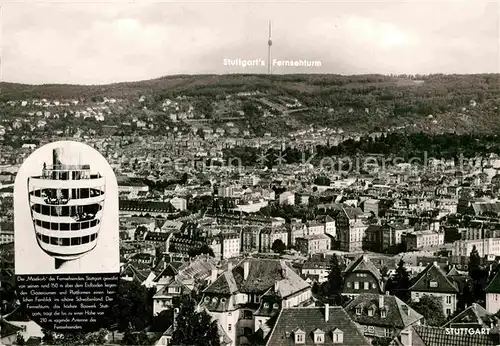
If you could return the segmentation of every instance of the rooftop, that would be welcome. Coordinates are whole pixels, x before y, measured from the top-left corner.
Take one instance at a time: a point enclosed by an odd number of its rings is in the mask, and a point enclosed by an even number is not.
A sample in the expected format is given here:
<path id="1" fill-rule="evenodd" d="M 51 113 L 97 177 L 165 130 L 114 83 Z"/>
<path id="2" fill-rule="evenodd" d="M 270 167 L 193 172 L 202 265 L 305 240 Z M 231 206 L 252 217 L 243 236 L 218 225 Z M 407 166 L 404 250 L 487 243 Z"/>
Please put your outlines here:
<path id="1" fill-rule="evenodd" d="M 295 335 L 298 333 L 304 333 L 305 342 L 301 345 L 317 345 L 314 341 L 314 332 L 319 333 L 324 333 L 324 345 L 362 346 L 371 344 L 362 334 L 356 325 L 342 307 L 332 306 L 327 309 L 323 307 L 291 308 L 283 308 L 277 319 L 266 346 L 295 345 Z M 343 343 L 334 343 L 333 337 L 334 333 L 342 333 L 343 339 Z M 329 310 L 327 314 L 325 310 Z"/>

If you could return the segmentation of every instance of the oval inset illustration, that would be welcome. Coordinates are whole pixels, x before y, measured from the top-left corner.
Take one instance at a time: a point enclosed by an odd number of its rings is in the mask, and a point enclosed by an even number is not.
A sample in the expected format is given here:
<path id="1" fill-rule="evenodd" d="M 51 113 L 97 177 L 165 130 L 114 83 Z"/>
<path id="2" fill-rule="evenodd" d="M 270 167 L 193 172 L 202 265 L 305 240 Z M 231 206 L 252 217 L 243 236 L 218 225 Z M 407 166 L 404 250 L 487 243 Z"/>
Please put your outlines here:
<path id="1" fill-rule="evenodd" d="M 27 312 L 43 326 L 60 331 L 90 330 L 94 326 L 100 325 L 98 320 L 104 320 L 116 293 L 120 266 L 119 257 L 118 186 L 113 170 L 102 155 L 86 144 L 68 141 L 62 141 L 48 144 L 35 151 L 22 165 L 17 175 L 14 187 L 15 269 L 19 294 Z M 82 323 L 76 324 L 69 323 L 76 315 Z M 65 321 L 63 326 L 55 321 Z"/>

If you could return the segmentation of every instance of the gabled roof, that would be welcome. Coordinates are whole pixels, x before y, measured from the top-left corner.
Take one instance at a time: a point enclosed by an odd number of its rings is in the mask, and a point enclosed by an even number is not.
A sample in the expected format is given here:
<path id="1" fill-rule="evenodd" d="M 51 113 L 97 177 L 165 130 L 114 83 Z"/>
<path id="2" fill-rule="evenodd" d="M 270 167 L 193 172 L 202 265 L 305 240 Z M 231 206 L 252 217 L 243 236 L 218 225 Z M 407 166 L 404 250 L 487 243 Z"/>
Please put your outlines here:
<path id="1" fill-rule="evenodd" d="M 324 223 L 330 222 L 334 222 L 335 220 L 331 217 L 328 215 L 319 215 L 321 216 L 317 216 L 316 219 L 318 221 Z"/>
<path id="2" fill-rule="evenodd" d="M 324 331 L 325 335 L 324 345 L 328 346 L 333 345 L 340 345 L 333 343 L 333 331 L 342 331 L 344 335 L 342 346 L 367 346 L 371 344 L 362 334 L 355 324 L 349 317 L 342 307 L 336 306 L 329 307 L 328 321 L 325 321 L 325 307 L 291 308 L 284 308 L 278 316 L 277 320 L 266 344 L 268 346 L 295 345 L 294 333 L 303 331 L 305 335 L 305 343 L 300 345 L 315 345 L 313 337 L 315 331 L 319 330 Z"/>
<path id="3" fill-rule="evenodd" d="M 378 281 L 381 289 L 382 289 L 382 279 L 380 271 L 379 271 L 366 255 L 361 255 L 354 261 L 353 261 L 345 271 L 346 275 L 353 272 L 368 272 L 372 274 Z"/>
<path id="4" fill-rule="evenodd" d="M 468 327 L 476 324 L 478 328 L 490 328 L 490 323 L 497 319 L 493 314 L 489 314 L 486 309 L 478 304 L 474 303 L 473 304 L 460 313 L 441 327 L 445 328 L 453 325 L 464 324 Z"/>
<path id="5" fill-rule="evenodd" d="M 158 298 L 172 295 L 168 293 L 168 288 L 173 287 L 180 287 L 182 292 L 178 293 L 181 294 L 185 294 L 191 291 L 191 290 L 180 281 L 174 278 L 171 278 L 154 296 L 155 299 Z"/>
<path id="6" fill-rule="evenodd" d="M 397 297 L 390 295 L 380 295 L 373 293 L 361 293 L 345 306 L 345 310 L 354 321 L 360 324 L 365 325 L 385 327 L 392 326 L 401 329 L 403 329 L 422 319 L 424 317 L 414 310 Z M 382 317 L 380 312 L 379 303 L 379 298 L 383 297 L 383 307 L 386 311 L 386 316 Z M 366 311 L 370 308 L 374 308 L 374 312 L 373 316 L 369 316 Z M 356 314 L 356 308 L 362 307 L 362 311 L 361 315 Z"/>
<path id="7" fill-rule="evenodd" d="M 274 286 L 275 282 L 279 281 L 281 286 L 280 292 L 286 296 L 291 292 L 297 292 L 311 286 L 295 273 L 291 266 L 281 260 L 248 258 L 242 261 L 231 270 L 226 272 L 218 277 L 211 285 L 204 290 L 205 293 L 224 294 L 232 294 L 236 292 L 262 294 L 270 288 Z M 248 260 L 248 277 L 244 279 L 244 262 Z"/>
<path id="8" fill-rule="evenodd" d="M 453 265 L 449 271 L 448 270 L 447 276 L 457 276 L 461 275 L 457 269 L 455 265 Z"/>
<path id="9" fill-rule="evenodd" d="M 497 271 L 497 272 L 493 278 L 489 283 L 485 289 L 485 292 L 488 293 L 500 293 L 500 271 Z"/>
<path id="10" fill-rule="evenodd" d="M 426 292 L 447 293 L 451 293 L 458 294 L 459 290 L 455 283 L 450 280 L 442 270 L 441 268 L 433 263 L 431 263 L 417 276 L 413 282 L 413 285 L 408 289 L 411 291 Z M 437 281 L 437 287 L 430 287 L 429 283 L 432 281 Z"/>
<path id="11" fill-rule="evenodd" d="M 129 276 L 141 283 L 145 281 L 148 277 L 151 272 L 151 270 L 141 270 L 137 268 L 132 264 L 131 265 L 130 263 L 125 265 L 121 272 L 121 276 Z"/>
<path id="12" fill-rule="evenodd" d="M 158 282 L 161 278 L 168 277 L 175 277 L 178 273 L 178 268 L 181 267 L 174 264 L 177 263 L 182 263 L 180 262 L 169 262 L 171 263 L 166 263 L 164 269 L 155 277 L 153 281 Z"/>

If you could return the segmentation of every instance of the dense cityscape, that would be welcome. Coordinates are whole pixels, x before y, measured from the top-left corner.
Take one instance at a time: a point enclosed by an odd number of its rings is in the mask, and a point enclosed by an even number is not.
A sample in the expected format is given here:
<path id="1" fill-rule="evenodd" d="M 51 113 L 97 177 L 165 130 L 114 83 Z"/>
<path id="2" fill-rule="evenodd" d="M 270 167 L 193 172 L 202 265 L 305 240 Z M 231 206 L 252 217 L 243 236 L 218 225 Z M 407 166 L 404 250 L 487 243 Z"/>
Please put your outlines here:
<path id="1" fill-rule="evenodd" d="M 46 86 L 30 87 L 4 82 L 0 99 L 0 175 L 1 345 L 269 345 L 483 346 L 500 344 L 500 261 L 500 142 L 497 136 L 499 98 L 498 75 L 372 76 L 259 76 L 240 76 L 242 82 L 234 86 L 237 77 L 199 77 L 207 86 L 157 87 L 169 79 L 138 85 L 113 85 L 109 87 Z M 120 282 L 117 303 L 99 333 L 60 334 L 44 329 L 29 318 L 16 293 L 14 267 L 13 187 L 20 164 L 42 145 L 63 139 L 86 143 L 102 154 L 114 170 L 119 185 L 120 243 Z M 329 92 L 304 92 L 293 89 L 299 83 L 320 86 Z M 197 78 L 185 77 L 188 84 Z"/>

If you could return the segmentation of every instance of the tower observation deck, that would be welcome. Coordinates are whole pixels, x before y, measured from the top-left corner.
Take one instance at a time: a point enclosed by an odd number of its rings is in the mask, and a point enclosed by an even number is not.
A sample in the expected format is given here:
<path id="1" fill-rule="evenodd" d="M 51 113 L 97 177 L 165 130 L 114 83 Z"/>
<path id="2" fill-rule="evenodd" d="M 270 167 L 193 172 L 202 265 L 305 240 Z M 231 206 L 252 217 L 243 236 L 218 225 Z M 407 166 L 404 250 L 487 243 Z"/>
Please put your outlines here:
<path id="1" fill-rule="evenodd" d="M 43 251 L 55 258 L 56 268 L 66 261 L 77 259 L 96 247 L 100 228 L 105 198 L 105 178 L 98 173 L 92 173 L 90 165 L 86 164 L 64 164 L 62 160 L 63 148 L 53 149 L 53 161 L 51 165 L 43 164 L 41 176 L 33 176 L 28 179 L 28 187 L 30 210 L 38 244 Z"/>

